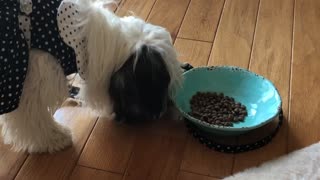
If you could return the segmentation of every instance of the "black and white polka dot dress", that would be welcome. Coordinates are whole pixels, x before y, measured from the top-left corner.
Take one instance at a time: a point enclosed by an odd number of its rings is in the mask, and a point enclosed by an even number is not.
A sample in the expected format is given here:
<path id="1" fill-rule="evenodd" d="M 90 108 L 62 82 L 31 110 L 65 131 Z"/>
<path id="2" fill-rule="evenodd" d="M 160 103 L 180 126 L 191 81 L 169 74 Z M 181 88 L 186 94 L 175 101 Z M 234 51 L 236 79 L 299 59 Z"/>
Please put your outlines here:
<path id="1" fill-rule="evenodd" d="M 69 3 L 64 3 L 60 0 L 0 0 L 0 88 L 0 115 L 11 112 L 19 106 L 19 102 L 22 92 L 24 82 L 28 69 L 29 53 L 30 49 L 39 49 L 49 53 L 55 57 L 65 72 L 65 76 L 80 71 L 83 75 L 83 67 L 85 63 L 86 55 L 85 42 L 84 38 L 73 39 L 71 35 L 81 28 L 79 27 L 76 29 L 72 27 L 73 21 L 71 15 L 75 15 L 76 11 Z"/>

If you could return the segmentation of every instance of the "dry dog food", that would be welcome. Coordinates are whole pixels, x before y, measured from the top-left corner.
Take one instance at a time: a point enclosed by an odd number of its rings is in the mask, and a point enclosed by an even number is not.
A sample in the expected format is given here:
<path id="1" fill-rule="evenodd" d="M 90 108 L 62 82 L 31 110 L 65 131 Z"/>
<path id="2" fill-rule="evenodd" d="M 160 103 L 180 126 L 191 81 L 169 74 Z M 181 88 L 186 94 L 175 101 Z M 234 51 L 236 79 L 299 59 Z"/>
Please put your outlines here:
<path id="1" fill-rule="evenodd" d="M 247 115 L 247 111 L 245 106 L 240 103 L 235 101 L 234 98 L 226 96 L 222 93 L 208 92 L 197 92 L 190 101 L 191 108 L 191 112 L 188 114 L 195 118 L 208 123 L 223 126 L 233 126 L 233 123 L 239 122 L 243 122 Z"/>

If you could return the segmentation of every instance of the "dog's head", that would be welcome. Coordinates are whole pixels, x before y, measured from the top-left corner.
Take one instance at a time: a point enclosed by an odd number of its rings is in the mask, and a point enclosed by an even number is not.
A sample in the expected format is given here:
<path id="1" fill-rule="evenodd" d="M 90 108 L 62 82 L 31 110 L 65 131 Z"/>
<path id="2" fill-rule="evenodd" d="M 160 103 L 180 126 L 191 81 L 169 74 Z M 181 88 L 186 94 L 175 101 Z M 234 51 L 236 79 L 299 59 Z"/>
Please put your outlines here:
<path id="1" fill-rule="evenodd" d="M 121 68 L 112 75 L 109 88 L 110 97 L 113 101 L 113 107 L 117 119 L 130 122 L 156 119 L 160 117 L 166 110 L 168 103 L 174 94 L 176 89 L 181 81 L 181 71 L 171 39 L 170 34 L 163 28 L 146 23 L 139 19 L 132 17 L 127 17 L 123 19 L 124 23 L 124 31 L 131 44 L 131 53 Z"/>
<path id="2" fill-rule="evenodd" d="M 114 110 L 117 116 L 117 119 L 122 120 L 133 121 L 158 118 L 165 109 L 169 98 L 168 94 L 169 84 L 171 78 L 163 58 L 159 52 L 154 48 L 143 45 L 139 52 L 134 52 L 120 69 L 112 75 L 109 92 L 114 104 Z"/>
<path id="3" fill-rule="evenodd" d="M 172 41 L 170 33 L 164 28 L 147 23 L 141 19 L 131 16 L 121 18 L 99 4 L 100 1 L 90 0 L 76 0 L 78 7 L 78 17 L 74 17 L 74 22 L 79 22 L 74 25 L 77 30 L 79 38 L 83 37 L 86 46 L 83 57 L 88 60 L 84 63 L 83 72 L 86 81 L 85 86 L 81 89 L 80 94 L 89 106 L 98 111 L 107 115 L 115 111 L 117 120 L 132 121 L 148 120 L 158 118 L 166 110 L 168 101 L 174 97 L 176 90 L 180 87 L 182 80 L 182 73 Z"/>

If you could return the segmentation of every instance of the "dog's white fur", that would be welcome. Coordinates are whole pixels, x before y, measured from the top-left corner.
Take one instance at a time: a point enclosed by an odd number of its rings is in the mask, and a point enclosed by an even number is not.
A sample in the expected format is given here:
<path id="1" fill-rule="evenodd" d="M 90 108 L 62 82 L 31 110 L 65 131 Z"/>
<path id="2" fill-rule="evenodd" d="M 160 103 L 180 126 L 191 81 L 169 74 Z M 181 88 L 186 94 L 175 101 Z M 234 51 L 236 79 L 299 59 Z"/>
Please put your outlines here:
<path id="1" fill-rule="evenodd" d="M 34 50 L 30 51 L 29 66 L 19 106 L 19 108 L 12 112 L 1 116 L 1 120 L 3 121 L 2 130 L 2 135 L 4 139 L 4 143 L 13 145 L 14 150 L 18 151 L 39 152 L 53 152 L 61 149 L 71 144 L 72 143 L 70 131 L 53 120 L 53 114 L 68 95 L 67 92 L 67 81 L 62 69 L 53 56 L 42 51 Z"/>
<path id="2" fill-rule="evenodd" d="M 141 45 L 145 44 L 155 47 L 163 56 L 171 78 L 169 89 L 171 90 L 170 94 L 173 95 L 176 90 L 180 85 L 181 79 L 181 71 L 174 69 L 179 66 L 176 53 L 170 45 L 172 44 L 170 33 L 165 30 L 164 28 L 145 23 L 143 20 L 132 16 L 128 17 L 120 18 L 110 11 L 106 11 L 101 1 L 96 1 L 96 3 L 92 3 L 87 0 L 79 0 L 81 16 L 79 18 L 79 24 L 75 24 L 75 26 L 83 27 L 83 32 L 78 34 L 79 38 L 84 34 L 87 38 L 87 46 L 89 55 L 89 59 L 85 75 L 86 79 L 86 85 L 80 92 L 80 96 L 84 98 L 85 102 L 89 104 L 89 106 L 101 113 L 108 113 L 112 112 L 110 101 L 105 92 L 105 90 L 108 86 L 112 73 L 119 69 L 124 64 L 126 59 L 134 52 L 138 51 Z M 113 1 L 107 1 L 104 3 L 109 3 Z"/>
<path id="3" fill-rule="evenodd" d="M 128 17 L 120 18 L 103 6 L 113 1 L 77 0 L 71 0 L 78 4 L 80 14 L 77 26 L 82 27 L 82 31 L 77 36 L 81 37 L 85 36 L 87 41 L 88 61 L 85 73 L 85 85 L 80 92 L 80 97 L 85 100 L 88 106 L 97 111 L 102 115 L 111 115 L 112 111 L 112 105 L 107 93 L 106 93 L 112 73 L 119 69 L 125 62 L 126 59 L 143 44 L 151 45 L 156 48 L 163 56 L 171 77 L 170 88 L 172 96 L 182 80 L 181 72 L 175 68 L 179 66 L 176 54 L 173 48 L 170 35 L 164 28 L 145 23 L 144 21 L 135 17 Z M 29 61 L 29 67 L 19 107 L 13 112 L 0 116 L 0 120 L 2 124 L 2 134 L 4 139 L 4 143 L 11 144 L 14 150 L 19 151 L 27 151 L 31 153 L 40 152 L 54 152 L 62 149 L 72 144 L 71 131 L 54 121 L 53 114 L 67 97 L 67 81 L 62 69 L 55 58 L 46 52 L 31 49 Z"/>

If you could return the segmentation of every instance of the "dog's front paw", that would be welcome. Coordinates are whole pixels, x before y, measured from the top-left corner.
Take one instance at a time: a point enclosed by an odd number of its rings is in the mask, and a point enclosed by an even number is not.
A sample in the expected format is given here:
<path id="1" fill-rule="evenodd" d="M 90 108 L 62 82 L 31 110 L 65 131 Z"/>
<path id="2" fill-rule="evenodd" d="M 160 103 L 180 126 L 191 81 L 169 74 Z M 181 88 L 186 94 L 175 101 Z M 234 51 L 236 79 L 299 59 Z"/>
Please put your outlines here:
<path id="1" fill-rule="evenodd" d="M 56 124 L 56 128 L 51 129 L 50 132 L 51 133 L 48 133 L 46 137 L 41 138 L 41 140 L 39 143 L 35 142 L 34 141 L 35 144 L 29 146 L 27 150 L 30 153 L 41 153 L 46 152 L 53 153 L 64 149 L 72 145 L 72 139 L 71 132 L 68 128 L 64 127 L 59 124 Z"/>
<path id="2" fill-rule="evenodd" d="M 21 151 L 31 153 L 47 153 L 45 152 L 53 153 L 64 149 L 72 145 L 72 139 L 71 132 L 68 128 L 64 127 L 57 123 L 54 123 L 54 125 L 40 130 L 35 130 L 27 132 L 23 135 L 18 133 L 10 133 L 13 131 L 3 131 L 4 144 L 11 144 L 13 150 L 20 152 Z"/>
<path id="3" fill-rule="evenodd" d="M 57 128 L 53 129 L 52 130 L 51 134 L 45 139 L 43 139 L 43 142 L 33 149 L 29 149 L 28 152 L 31 153 L 37 153 L 46 152 L 53 153 L 64 149 L 72 145 L 72 138 L 71 131 L 66 127 L 60 126 L 62 125 L 57 124 Z"/>

